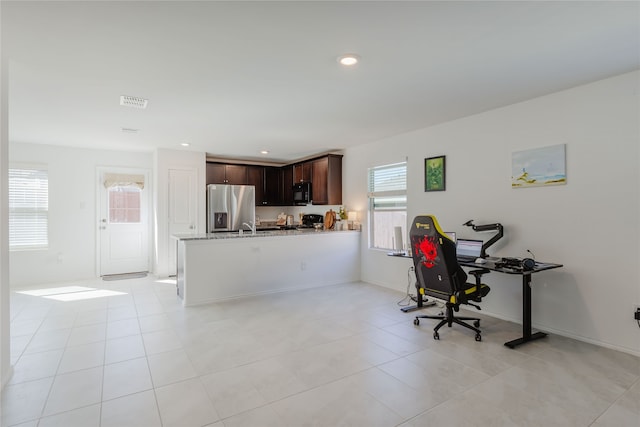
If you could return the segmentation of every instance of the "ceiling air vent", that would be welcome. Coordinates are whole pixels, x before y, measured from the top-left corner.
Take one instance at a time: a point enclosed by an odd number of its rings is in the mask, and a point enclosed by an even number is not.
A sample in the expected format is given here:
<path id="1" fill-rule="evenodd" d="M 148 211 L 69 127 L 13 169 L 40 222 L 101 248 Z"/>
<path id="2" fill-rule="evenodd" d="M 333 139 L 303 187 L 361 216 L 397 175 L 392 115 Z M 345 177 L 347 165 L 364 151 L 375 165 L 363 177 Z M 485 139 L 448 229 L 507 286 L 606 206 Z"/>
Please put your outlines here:
<path id="1" fill-rule="evenodd" d="M 148 100 L 143 98 L 131 96 L 122 95 L 120 98 L 120 105 L 140 109 L 146 109 Z"/>

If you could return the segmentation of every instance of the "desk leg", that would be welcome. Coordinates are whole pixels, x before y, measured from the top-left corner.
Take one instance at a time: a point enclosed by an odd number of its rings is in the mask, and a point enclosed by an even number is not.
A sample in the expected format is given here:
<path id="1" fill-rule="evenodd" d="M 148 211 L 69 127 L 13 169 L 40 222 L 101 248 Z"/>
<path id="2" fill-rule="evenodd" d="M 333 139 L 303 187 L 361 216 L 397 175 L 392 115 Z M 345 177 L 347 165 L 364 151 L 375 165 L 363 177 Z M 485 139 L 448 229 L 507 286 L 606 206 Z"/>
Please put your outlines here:
<path id="1" fill-rule="evenodd" d="M 409 306 L 401 308 L 401 311 L 407 313 L 405 312 L 410 312 L 421 309 L 425 307 L 432 306 L 436 304 L 435 301 L 433 301 L 423 300 L 423 296 L 422 295 L 419 291 L 419 285 L 417 281 L 416 281 L 415 285 L 416 289 L 417 299 L 417 304 L 412 306 Z"/>
<path id="2" fill-rule="evenodd" d="M 537 332 L 532 335 L 531 308 L 531 274 L 523 274 L 522 279 L 523 287 L 522 291 L 523 295 L 523 337 L 508 342 L 503 345 L 513 349 L 517 346 L 533 340 L 544 338 L 548 335 L 543 332 Z"/>

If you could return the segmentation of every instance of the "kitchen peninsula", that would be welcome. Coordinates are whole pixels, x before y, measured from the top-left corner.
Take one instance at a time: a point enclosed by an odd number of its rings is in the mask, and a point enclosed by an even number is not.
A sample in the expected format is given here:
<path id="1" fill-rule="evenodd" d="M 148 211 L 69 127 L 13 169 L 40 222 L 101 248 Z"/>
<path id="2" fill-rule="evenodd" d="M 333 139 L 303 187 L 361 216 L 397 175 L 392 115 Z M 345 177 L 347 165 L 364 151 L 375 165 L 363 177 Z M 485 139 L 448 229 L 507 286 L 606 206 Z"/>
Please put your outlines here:
<path id="1" fill-rule="evenodd" d="M 198 235 L 176 235 L 178 250 L 178 262 L 177 277 L 178 293 L 185 306 L 195 305 L 247 296 L 324 286 L 360 280 L 360 243 L 361 231 L 307 230 L 294 230 L 260 231 L 254 234 L 250 231 L 213 233 Z"/>

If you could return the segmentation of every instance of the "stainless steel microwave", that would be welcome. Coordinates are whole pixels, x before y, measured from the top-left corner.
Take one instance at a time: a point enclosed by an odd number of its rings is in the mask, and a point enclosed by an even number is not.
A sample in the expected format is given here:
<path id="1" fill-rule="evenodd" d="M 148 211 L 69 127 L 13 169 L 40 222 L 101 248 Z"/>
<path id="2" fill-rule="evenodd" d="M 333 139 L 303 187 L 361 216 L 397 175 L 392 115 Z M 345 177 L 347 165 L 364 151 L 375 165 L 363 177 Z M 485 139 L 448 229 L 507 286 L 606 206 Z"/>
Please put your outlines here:
<path id="1" fill-rule="evenodd" d="M 294 184 L 293 189 L 293 201 L 295 205 L 306 205 L 311 203 L 312 198 L 311 183 L 309 182 L 302 182 Z"/>

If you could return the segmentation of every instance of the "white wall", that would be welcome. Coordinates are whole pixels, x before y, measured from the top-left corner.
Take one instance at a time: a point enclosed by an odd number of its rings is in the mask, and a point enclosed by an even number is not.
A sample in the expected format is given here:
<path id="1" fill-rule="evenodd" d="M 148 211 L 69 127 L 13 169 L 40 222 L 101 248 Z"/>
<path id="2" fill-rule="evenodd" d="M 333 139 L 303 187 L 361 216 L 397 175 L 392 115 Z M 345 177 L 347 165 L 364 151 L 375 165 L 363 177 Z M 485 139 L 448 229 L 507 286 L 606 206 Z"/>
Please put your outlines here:
<path id="1" fill-rule="evenodd" d="M 98 220 L 96 214 L 96 168 L 101 166 L 122 167 L 132 167 L 152 170 L 152 153 L 94 150 L 35 144 L 11 143 L 9 147 L 9 156 L 10 162 L 47 164 L 49 179 L 49 247 L 44 250 L 10 251 L 10 282 L 12 287 L 19 286 L 77 280 L 96 277 L 96 244 Z"/>
<path id="2" fill-rule="evenodd" d="M 157 149 L 153 155 L 155 188 L 154 203 L 154 209 L 156 252 L 152 257 L 154 264 L 154 271 L 161 278 L 175 273 L 169 271 L 169 250 L 168 245 L 176 243 L 170 238 L 168 221 L 169 213 L 168 193 L 169 185 L 169 169 L 192 169 L 196 171 L 199 190 L 196 195 L 197 213 L 197 220 L 195 233 L 206 232 L 206 153 L 178 150 Z"/>
<path id="3" fill-rule="evenodd" d="M 8 172 L 8 59 L 4 53 L 5 49 L 0 49 L 3 53 L 0 57 L 0 394 L 3 387 L 8 381 L 11 375 L 10 358 L 10 294 L 9 271 L 8 240 L 8 184 L 7 180 Z M 2 8 L 0 5 L 0 16 Z"/>
<path id="4" fill-rule="evenodd" d="M 564 268 L 536 274 L 533 278 L 533 321 L 534 327 L 640 355 L 640 331 L 632 315 L 632 304 L 640 304 L 639 149 L 639 98 L 640 72 L 633 72 L 514 105 L 347 150 L 344 158 L 345 202 L 366 208 L 366 175 L 368 167 L 408 159 L 408 218 L 425 213 L 435 214 L 444 229 L 458 232 L 458 237 L 489 239 L 494 233 L 478 233 L 460 225 L 471 218 L 478 224 L 501 222 L 505 228 L 505 237 L 488 251 L 491 255 L 525 257 L 530 249 L 538 260 L 565 264 Z M 567 186 L 511 189 L 511 152 L 556 144 L 566 144 L 567 164 Z M 400 290 L 406 290 L 406 276 L 410 261 L 386 256 L 383 252 L 367 249 L 366 233 L 363 233 L 362 280 Z M 484 312 L 521 323 L 521 284 L 519 277 L 493 273 L 484 277 L 493 290 L 482 303 Z M 424 193 L 424 158 L 446 154 L 446 192 Z"/>

